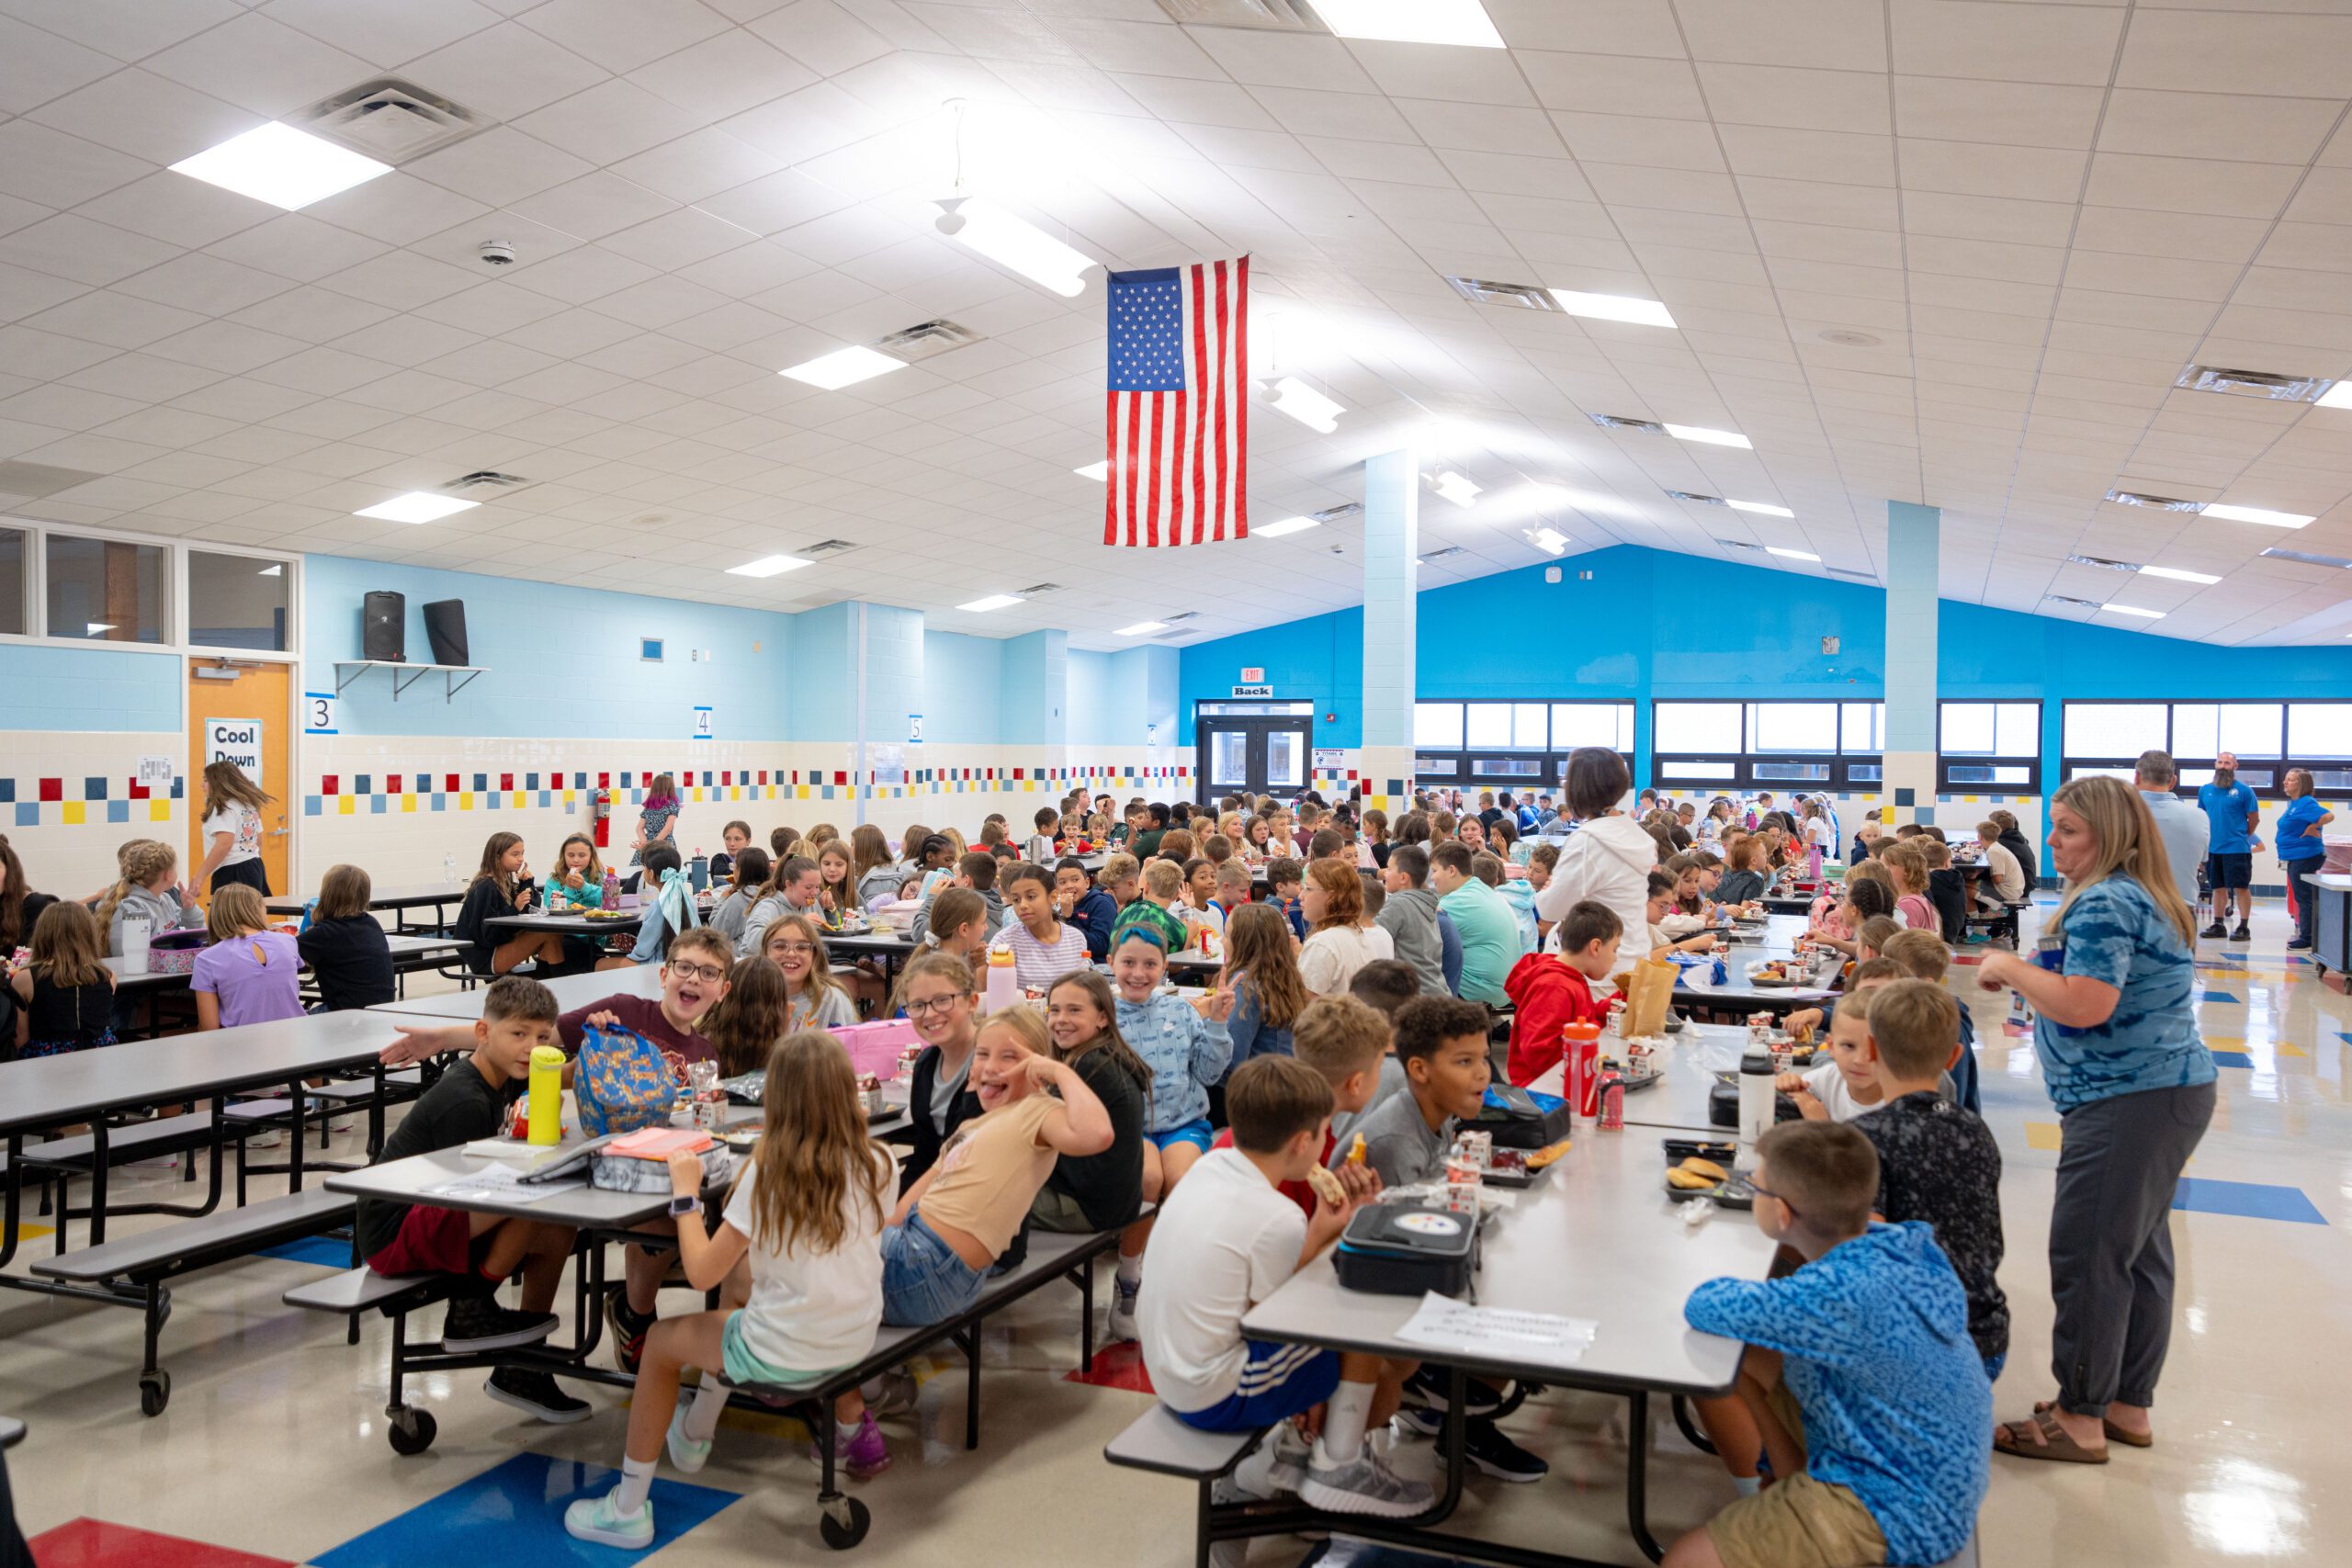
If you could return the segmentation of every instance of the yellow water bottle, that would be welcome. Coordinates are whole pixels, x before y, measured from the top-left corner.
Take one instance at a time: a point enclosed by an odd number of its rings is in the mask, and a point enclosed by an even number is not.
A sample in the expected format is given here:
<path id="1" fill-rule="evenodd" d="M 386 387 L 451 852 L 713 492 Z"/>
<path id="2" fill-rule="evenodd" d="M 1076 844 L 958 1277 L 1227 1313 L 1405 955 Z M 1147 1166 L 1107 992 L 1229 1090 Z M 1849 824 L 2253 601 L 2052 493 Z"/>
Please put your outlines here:
<path id="1" fill-rule="evenodd" d="M 542 1045 L 533 1049 L 528 1077 L 528 1115 L 527 1142 L 533 1145 L 553 1146 L 561 1140 L 561 1077 L 566 1057 L 557 1047 Z"/>

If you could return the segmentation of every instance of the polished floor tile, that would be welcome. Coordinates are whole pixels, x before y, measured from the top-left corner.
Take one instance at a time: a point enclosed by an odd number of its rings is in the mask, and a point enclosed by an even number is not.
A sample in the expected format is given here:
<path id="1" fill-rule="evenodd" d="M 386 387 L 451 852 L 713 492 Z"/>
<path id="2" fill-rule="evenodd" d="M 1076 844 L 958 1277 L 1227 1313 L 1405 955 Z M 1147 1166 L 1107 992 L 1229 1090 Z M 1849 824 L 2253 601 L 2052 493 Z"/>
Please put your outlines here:
<path id="1" fill-rule="evenodd" d="M 618 1482 L 617 1468 L 524 1452 L 314 1558 L 314 1568 L 413 1568 L 432 1562 L 493 1562 L 501 1568 L 582 1568 L 658 1552 L 675 1546 L 695 1529 L 738 1500 L 741 1494 L 663 1477 L 656 1479 L 650 1495 L 656 1527 L 653 1543 L 643 1554 L 575 1540 L 563 1529 L 562 1515 L 570 1502 L 604 1495 Z"/>

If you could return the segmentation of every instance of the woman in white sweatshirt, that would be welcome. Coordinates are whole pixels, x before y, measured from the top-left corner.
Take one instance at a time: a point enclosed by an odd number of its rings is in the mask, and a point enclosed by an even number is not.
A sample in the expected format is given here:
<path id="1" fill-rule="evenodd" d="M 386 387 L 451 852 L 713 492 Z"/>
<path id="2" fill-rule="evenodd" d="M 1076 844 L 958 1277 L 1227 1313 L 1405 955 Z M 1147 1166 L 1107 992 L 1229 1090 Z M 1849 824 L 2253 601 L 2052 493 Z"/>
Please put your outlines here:
<path id="1" fill-rule="evenodd" d="M 1647 878 L 1658 862 L 1656 840 L 1620 808 L 1632 783 L 1623 758 L 1611 748 L 1577 748 L 1567 760 L 1566 803 L 1577 826 L 1562 847 L 1556 869 L 1535 900 L 1538 918 L 1555 926 L 1574 904 L 1588 900 L 1603 903 L 1619 916 L 1624 931 L 1619 952 L 1629 962 L 1648 953 Z"/>

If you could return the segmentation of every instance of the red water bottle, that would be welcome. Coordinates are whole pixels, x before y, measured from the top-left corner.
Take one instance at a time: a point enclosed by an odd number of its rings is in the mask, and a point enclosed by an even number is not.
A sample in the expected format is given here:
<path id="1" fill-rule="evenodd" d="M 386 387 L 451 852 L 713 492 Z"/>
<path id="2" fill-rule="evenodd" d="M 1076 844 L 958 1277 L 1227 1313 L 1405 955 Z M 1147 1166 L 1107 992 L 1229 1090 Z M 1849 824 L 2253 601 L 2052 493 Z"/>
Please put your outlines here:
<path id="1" fill-rule="evenodd" d="M 1579 1116 L 1589 1118 L 1598 1115 L 1598 1085 L 1596 1070 L 1600 1025 L 1590 1022 L 1571 1022 L 1562 1027 L 1565 1054 L 1564 1095 Z"/>

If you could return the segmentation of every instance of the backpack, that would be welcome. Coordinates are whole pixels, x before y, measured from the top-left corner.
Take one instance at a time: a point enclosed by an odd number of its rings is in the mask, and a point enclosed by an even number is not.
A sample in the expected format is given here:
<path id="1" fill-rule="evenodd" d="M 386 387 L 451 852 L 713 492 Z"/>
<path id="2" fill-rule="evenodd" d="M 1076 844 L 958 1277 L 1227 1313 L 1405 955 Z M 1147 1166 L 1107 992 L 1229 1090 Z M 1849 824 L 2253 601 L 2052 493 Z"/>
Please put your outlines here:
<path id="1" fill-rule="evenodd" d="M 574 1089 L 582 1132 L 592 1137 L 665 1124 L 679 1090 L 678 1079 L 659 1047 L 642 1034 L 623 1028 L 591 1027 L 586 1031 L 577 1060 Z"/>

